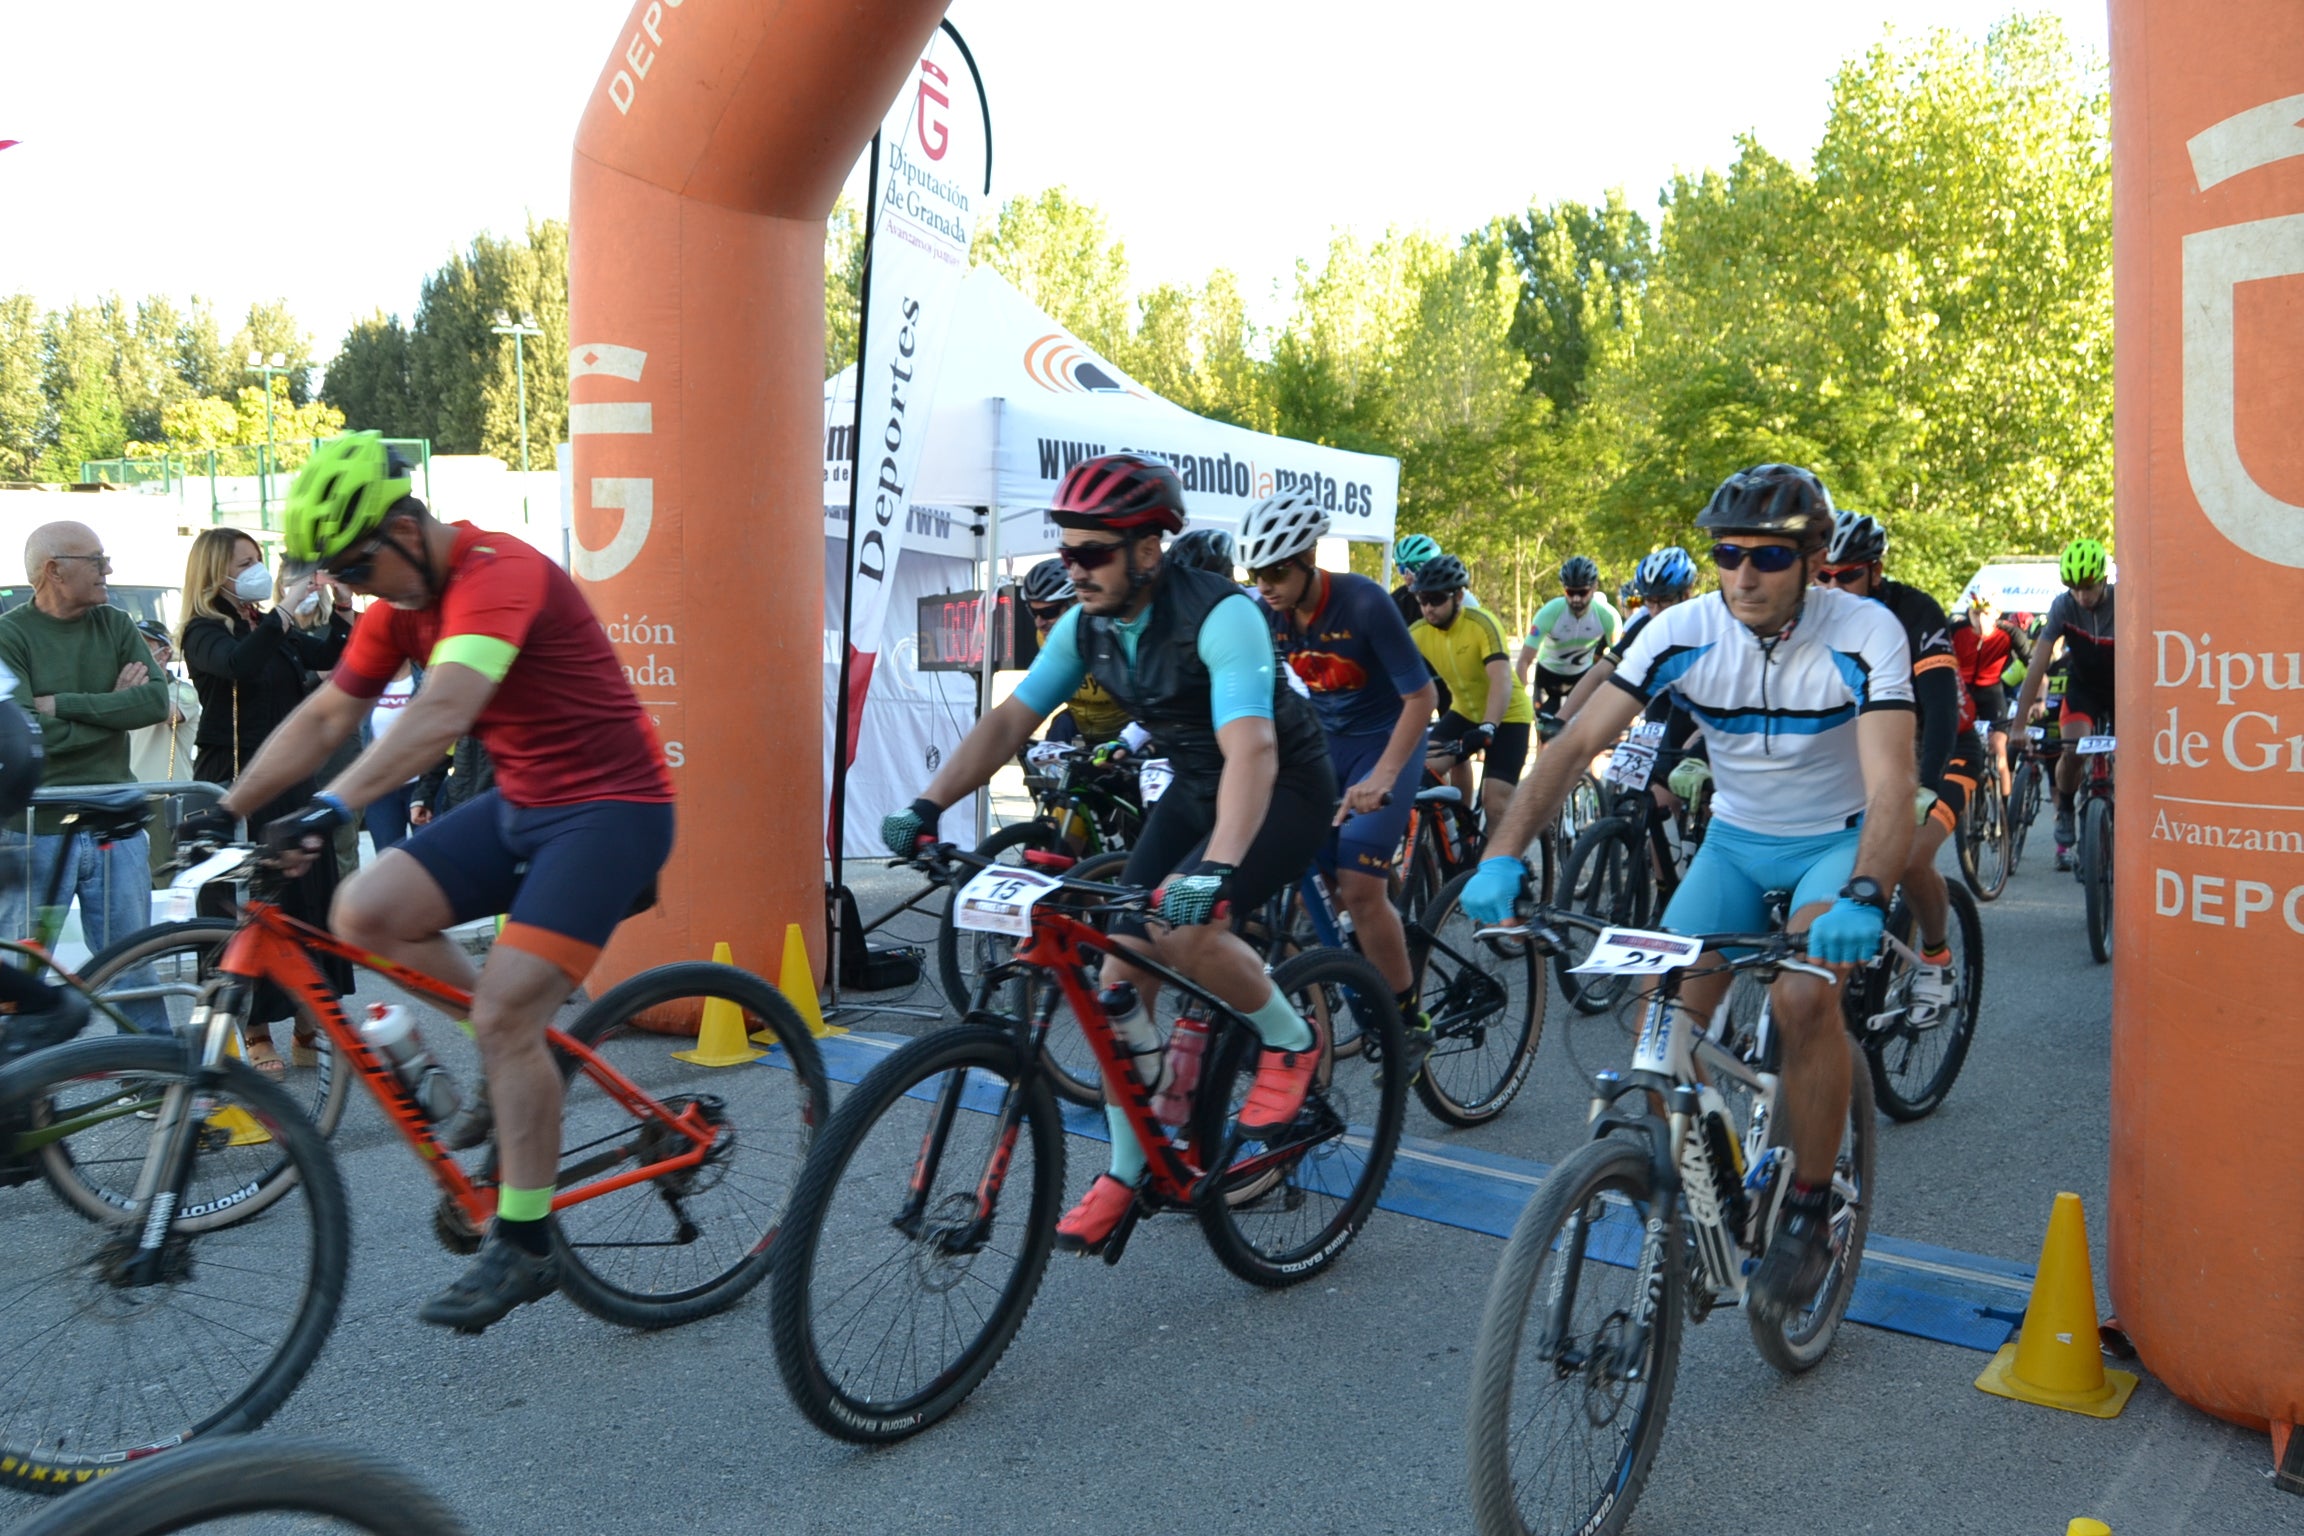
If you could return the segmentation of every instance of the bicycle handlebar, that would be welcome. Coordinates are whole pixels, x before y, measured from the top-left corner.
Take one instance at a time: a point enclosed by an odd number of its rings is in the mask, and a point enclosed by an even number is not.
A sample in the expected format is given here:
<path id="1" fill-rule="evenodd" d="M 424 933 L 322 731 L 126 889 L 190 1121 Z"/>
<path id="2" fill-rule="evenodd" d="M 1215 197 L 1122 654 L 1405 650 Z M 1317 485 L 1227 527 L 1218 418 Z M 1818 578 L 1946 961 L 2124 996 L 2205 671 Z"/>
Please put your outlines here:
<path id="1" fill-rule="evenodd" d="M 911 858 L 896 861 L 924 872 L 935 883 L 957 887 L 964 878 L 962 871 L 970 873 L 993 868 L 1008 868 L 995 860 L 947 843 L 937 843 Z M 1147 889 L 1089 881 L 1066 875 L 1050 875 L 1062 888 L 1098 898 L 1098 910 L 1149 910 L 1153 892 Z"/>

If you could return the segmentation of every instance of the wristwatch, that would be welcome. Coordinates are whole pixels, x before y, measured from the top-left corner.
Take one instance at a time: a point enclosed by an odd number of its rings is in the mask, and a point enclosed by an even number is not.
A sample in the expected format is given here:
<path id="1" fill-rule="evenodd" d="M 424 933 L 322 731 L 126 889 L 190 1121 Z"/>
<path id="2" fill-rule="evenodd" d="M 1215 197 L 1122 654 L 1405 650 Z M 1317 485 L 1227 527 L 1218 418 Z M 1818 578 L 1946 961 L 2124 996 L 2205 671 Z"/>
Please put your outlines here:
<path id="1" fill-rule="evenodd" d="M 1876 880 L 1865 876 L 1854 876 L 1838 893 L 1840 898 L 1872 907 L 1884 914 L 1889 910 L 1889 902 L 1887 894 Z"/>

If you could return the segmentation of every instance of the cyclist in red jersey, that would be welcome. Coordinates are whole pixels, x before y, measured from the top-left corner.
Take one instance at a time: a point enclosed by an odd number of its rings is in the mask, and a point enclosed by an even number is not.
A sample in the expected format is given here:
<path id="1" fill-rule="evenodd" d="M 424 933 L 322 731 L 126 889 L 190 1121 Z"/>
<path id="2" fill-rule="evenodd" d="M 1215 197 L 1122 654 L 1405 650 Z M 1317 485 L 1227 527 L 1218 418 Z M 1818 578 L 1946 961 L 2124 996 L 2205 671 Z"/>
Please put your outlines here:
<path id="1" fill-rule="evenodd" d="M 673 787 L 648 721 L 588 604 L 567 574 L 517 539 L 435 519 L 413 492 L 407 465 L 372 432 L 324 443 L 297 478 L 286 507 L 285 544 L 290 561 L 316 563 L 356 591 L 374 596 L 334 674 L 276 730 L 216 809 L 184 820 L 178 841 L 229 836 L 238 818 L 313 772 L 353 733 L 404 660 L 426 665 L 424 684 L 397 723 L 297 814 L 272 823 L 264 837 L 291 870 L 364 806 L 432 766 L 461 735 L 477 734 L 496 764 L 495 787 L 421 829 L 339 888 L 330 923 L 339 936 L 475 994 L 470 1022 L 483 1057 L 499 1158 L 498 1214 L 470 1270 L 420 1311 L 425 1321 L 474 1333 L 557 1285 L 549 1216 L 559 1154 L 562 1088 L 543 1030 L 592 966 L 618 921 L 648 901 L 673 839 Z M 510 918 L 479 976 L 445 929 L 496 913 Z"/>

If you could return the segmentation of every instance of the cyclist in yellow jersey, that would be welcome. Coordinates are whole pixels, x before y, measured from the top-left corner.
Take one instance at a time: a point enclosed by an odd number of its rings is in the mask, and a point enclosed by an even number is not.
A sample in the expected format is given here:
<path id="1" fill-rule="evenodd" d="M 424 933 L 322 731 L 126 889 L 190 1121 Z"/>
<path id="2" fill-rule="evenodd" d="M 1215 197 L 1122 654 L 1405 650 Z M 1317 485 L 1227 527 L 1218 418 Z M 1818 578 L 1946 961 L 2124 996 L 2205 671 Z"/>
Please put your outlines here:
<path id="1" fill-rule="evenodd" d="M 1467 571 L 1457 557 L 1442 555 L 1421 567 L 1413 583 L 1421 617 L 1409 630 L 1420 654 L 1449 693 L 1450 703 L 1430 737 L 1433 745 L 1461 744 L 1467 752 L 1452 774 L 1456 786 L 1470 797 L 1470 759 L 1479 755 L 1486 761 L 1480 803 L 1490 826 L 1499 824 L 1526 761 L 1535 713 L 1526 687 L 1512 674 L 1510 641 L 1493 615 L 1466 602 Z"/>
<path id="2" fill-rule="evenodd" d="M 1117 739 L 1131 720 L 1126 710 L 1092 677 L 1088 677 L 1062 710 L 1051 719 L 1045 739 L 1058 742 L 1078 740 L 1094 744 Z M 1032 566 L 1021 582 L 1021 594 L 1031 614 L 1039 640 L 1044 644 L 1056 621 L 1076 602 L 1076 592 L 1059 559 L 1051 558 Z"/>

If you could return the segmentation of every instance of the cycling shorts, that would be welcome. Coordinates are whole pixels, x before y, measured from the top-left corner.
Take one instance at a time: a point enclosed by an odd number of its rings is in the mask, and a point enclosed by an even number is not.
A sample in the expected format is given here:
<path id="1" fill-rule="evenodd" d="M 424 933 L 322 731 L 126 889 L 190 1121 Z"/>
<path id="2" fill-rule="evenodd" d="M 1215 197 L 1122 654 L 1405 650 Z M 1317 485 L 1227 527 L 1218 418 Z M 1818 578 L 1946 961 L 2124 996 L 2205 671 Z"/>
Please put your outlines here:
<path id="1" fill-rule="evenodd" d="M 1304 875 L 1328 840 L 1337 804 L 1336 780 L 1327 756 L 1281 773 L 1274 784 L 1265 818 L 1235 869 L 1227 899 L 1236 915 L 1254 910 Z M 1121 878 L 1122 884 L 1149 888 L 1202 859 L 1217 818 L 1215 786 L 1202 789 L 1180 779 L 1152 806 L 1139 837 L 1132 847 Z M 1115 931 L 1142 937 L 1146 931 L 1141 918 L 1130 914 L 1115 920 Z"/>
<path id="2" fill-rule="evenodd" d="M 2068 681 L 2063 700 L 2060 723 L 2062 740 L 2075 743 L 2088 736 L 2108 732 L 2112 713 L 2112 698 L 2108 687 L 2101 693 L 2081 685 L 2077 679 Z"/>
<path id="3" fill-rule="evenodd" d="M 1684 935 L 1720 933 L 1756 934 L 1766 931 L 1767 913 L 1764 896 L 1770 890 L 1792 890 L 1791 913 L 1813 904 L 1834 902 L 1853 874 L 1861 829 L 1856 827 L 1802 837 L 1784 837 L 1745 830 L 1713 818 L 1689 870 L 1665 910 L 1663 928 Z"/>
<path id="4" fill-rule="evenodd" d="M 1374 811 L 1349 816 L 1338 831 L 1332 850 L 1324 846 L 1319 858 L 1323 868 L 1383 875 L 1394 866 L 1421 779 L 1425 746 L 1420 742 L 1390 786 L 1391 803 Z M 1378 765 L 1390 736 L 1331 736 L 1327 742 L 1341 792 L 1366 777 Z"/>
<path id="5" fill-rule="evenodd" d="M 541 808 L 516 807 L 491 788 L 395 846 L 416 860 L 443 892 L 456 924 L 505 913 L 509 917 L 497 944 L 531 953 L 557 966 L 575 984 L 588 974 L 610 935 L 652 885 L 672 848 L 675 819 L 672 803 L 604 800 Z"/>
<path id="6" fill-rule="evenodd" d="M 2006 732 L 2010 699 L 2007 687 L 2001 683 L 1972 686 L 1970 691 L 1974 700 L 1977 718 L 1985 722 L 1994 733 Z"/>
<path id="7" fill-rule="evenodd" d="M 1938 804 L 1932 815 L 1947 832 L 1956 832 L 1959 818 L 1964 814 L 1968 800 L 1985 771 L 1983 746 L 1972 728 L 1958 731 L 1942 777 L 1937 786 Z"/>
<path id="8" fill-rule="evenodd" d="M 1570 674 L 1553 671 L 1539 663 L 1534 669 L 1534 681 L 1540 697 L 1537 706 L 1540 711 L 1549 713 L 1556 712 L 1558 706 L 1583 680 L 1587 674 L 1582 672 Z"/>
<path id="9" fill-rule="evenodd" d="M 1506 722 L 1498 726 L 1491 744 L 1480 756 L 1484 762 L 1486 778 L 1516 785 L 1525 766 L 1530 739 L 1530 725 L 1526 722 Z M 1432 745 L 1448 745 L 1460 740 L 1476 723 L 1450 710 L 1429 735 Z"/>

